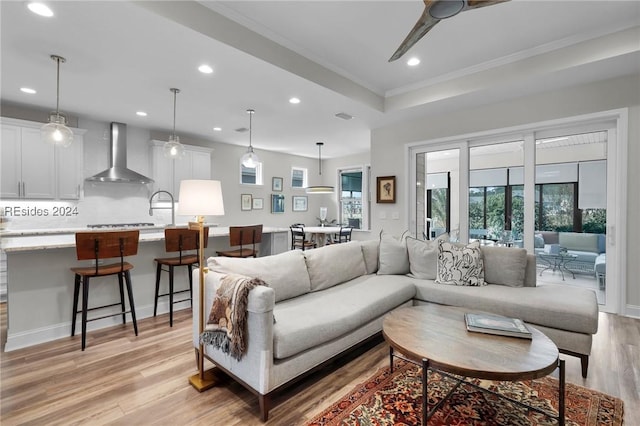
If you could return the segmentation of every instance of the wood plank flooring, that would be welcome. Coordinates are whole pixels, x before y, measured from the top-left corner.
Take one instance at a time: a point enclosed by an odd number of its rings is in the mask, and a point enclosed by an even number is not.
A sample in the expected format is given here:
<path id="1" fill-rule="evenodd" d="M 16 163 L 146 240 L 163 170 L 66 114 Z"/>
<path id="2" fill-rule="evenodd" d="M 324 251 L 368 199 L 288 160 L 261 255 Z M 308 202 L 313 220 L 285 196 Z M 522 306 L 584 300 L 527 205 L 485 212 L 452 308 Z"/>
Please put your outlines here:
<path id="1" fill-rule="evenodd" d="M 86 352 L 80 352 L 80 336 L 1 354 L 0 369 L 0 422 L 3 426 L 23 424 L 30 425 L 107 424 L 118 425 L 259 425 L 257 399 L 249 392 L 231 380 L 226 379 L 217 387 L 200 394 L 189 385 L 187 378 L 197 370 L 191 342 L 191 310 L 183 310 L 174 314 L 174 328 L 169 328 L 167 315 L 139 321 L 139 337 L 134 336 L 131 324 L 88 333 Z M 599 333 L 595 336 L 588 379 L 581 379 L 579 360 L 567 356 L 567 381 L 605 392 L 625 400 L 625 425 L 640 425 L 640 320 L 600 313 Z M 271 410 L 268 425 L 302 425 L 357 384 L 364 381 L 388 361 L 388 349 L 384 342 L 376 343 L 318 372 L 291 388 L 275 400 L 278 405 Z M 0 304 L 2 342 L 6 337 L 5 306 Z"/>

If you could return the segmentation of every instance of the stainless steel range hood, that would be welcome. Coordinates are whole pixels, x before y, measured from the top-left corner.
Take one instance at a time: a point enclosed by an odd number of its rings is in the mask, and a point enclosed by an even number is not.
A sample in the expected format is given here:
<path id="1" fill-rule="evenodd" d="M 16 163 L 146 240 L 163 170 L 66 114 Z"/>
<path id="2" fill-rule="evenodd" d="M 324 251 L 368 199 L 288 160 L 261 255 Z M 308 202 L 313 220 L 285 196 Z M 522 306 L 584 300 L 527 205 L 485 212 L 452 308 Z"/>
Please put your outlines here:
<path id="1" fill-rule="evenodd" d="M 126 129 L 126 124 L 114 122 L 112 122 L 110 127 L 111 131 L 110 150 L 110 167 L 102 172 L 86 179 L 87 181 L 96 182 L 130 183 L 137 184 L 144 184 L 153 183 L 154 180 L 127 168 Z"/>

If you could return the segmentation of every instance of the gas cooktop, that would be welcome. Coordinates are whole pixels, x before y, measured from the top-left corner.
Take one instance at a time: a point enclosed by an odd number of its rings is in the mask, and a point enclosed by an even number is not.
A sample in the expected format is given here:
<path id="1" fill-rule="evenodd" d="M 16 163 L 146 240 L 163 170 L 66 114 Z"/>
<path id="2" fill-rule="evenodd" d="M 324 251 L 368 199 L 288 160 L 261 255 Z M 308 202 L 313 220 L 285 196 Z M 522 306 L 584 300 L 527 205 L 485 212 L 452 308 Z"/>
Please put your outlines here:
<path id="1" fill-rule="evenodd" d="M 90 224 L 86 226 L 89 228 L 138 228 L 155 226 L 155 224 L 153 223 L 120 223 L 116 224 Z"/>

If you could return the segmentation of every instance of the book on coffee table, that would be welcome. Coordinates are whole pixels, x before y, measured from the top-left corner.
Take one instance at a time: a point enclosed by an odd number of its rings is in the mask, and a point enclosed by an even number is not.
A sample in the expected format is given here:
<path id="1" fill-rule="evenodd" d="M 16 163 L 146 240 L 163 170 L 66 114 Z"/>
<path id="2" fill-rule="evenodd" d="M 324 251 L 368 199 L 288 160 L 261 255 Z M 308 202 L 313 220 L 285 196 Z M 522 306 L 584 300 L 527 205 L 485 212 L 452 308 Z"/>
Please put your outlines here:
<path id="1" fill-rule="evenodd" d="M 465 313 L 465 318 L 467 330 L 475 332 L 523 338 L 532 339 L 532 334 L 522 320 L 514 318 L 490 314 L 470 313 Z"/>

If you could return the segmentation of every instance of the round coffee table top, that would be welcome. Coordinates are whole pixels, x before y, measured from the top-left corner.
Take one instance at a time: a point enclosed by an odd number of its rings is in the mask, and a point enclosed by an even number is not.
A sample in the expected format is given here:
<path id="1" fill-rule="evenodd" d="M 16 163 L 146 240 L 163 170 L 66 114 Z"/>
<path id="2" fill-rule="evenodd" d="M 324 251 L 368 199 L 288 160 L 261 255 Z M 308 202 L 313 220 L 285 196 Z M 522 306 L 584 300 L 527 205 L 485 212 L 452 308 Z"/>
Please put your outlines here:
<path id="1" fill-rule="evenodd" d="M 424 359 L 429 360 L 429 367 L 455 374 L 489 380 L 523 380 L 543 377 L 554 371 L 558 364 L 559 351 L 555 344 L 541 332 L 533 327 L 528 326 L 532 333 L 532 340 L 467 331 L 464 314 L 468 312 L 479 312 L 471 309 L 432 304 L 419 306 L 397 309 L 386 315 L 383 321 L 383 335 L 389 345 L 409 359 L 420 362 Z"/>

